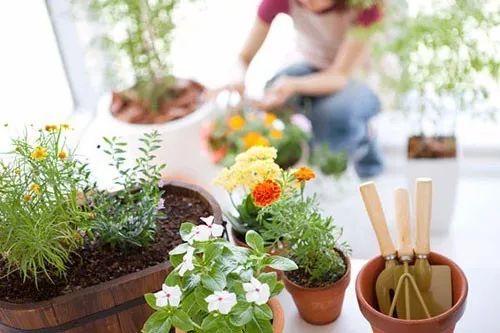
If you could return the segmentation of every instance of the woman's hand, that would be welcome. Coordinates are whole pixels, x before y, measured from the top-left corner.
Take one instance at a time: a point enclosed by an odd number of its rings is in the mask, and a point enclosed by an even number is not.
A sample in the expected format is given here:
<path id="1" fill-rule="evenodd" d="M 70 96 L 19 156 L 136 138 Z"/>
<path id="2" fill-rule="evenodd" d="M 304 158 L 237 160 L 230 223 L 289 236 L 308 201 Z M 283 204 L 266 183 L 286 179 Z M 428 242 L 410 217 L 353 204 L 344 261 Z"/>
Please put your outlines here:
<path id="1" fill-rule="evenodd" d="M 280 78 L 267 90 L 263 100 L 259 103 L 259 107 L 265 110 L 268 110 L 281 107 L 292 97 L 297 93 L 297 89 L 294 78 L 285 76 Z"/>

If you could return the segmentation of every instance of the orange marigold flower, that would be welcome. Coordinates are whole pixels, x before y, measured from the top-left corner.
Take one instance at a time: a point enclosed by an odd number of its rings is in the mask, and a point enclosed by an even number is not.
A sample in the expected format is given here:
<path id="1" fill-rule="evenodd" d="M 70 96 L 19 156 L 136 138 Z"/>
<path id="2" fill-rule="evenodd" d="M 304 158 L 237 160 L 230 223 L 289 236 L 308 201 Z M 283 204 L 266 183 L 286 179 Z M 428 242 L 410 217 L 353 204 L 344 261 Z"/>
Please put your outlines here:
<path id="1" fill-rule="evenodd" d="M 295 178 L 300 182 L 303 182 L 308 181 L 314 179 L 316 175 L 315 174 L 313 170 L 307 167 L 302 167 L 295 171 L 294 174 Z"/>
<path id="2" fill-rule="evenodd" d="M 279 130 L 274 129 L 270 131 L 270 136 L 274 139 L 281 139 L 283 136 L 283 132 Z"/>
<path id="3" fill-rule="evenodd" d="M 270 144 L 268 139 L 266 138 L 261 134 L 257 132 L 251 131 L 252 132 L 248 132 L 243 138 L 243 142 L 246 149 L 256 146 L 269 146 Z"/>
<path id="4" fill-rule="evenodd" d="M 267 112 L 265 115 L 264 120 L 264 122 L 267 126 L 271 126 L 277 118 L 277 116 L 275 114 Z"/>
<path id="5" fill-rule="evenodd" d="M 58 154 L 58 158 L 62 160 L 66 159 L 68 156 L 68 154 L 64 151 L 60 151 Z"/>
<path id="6" fill-rule="evenodd" d="M 30 194 L 26 194 L 23 196 L 23 200 L 26 202 L 30 201 L 31 200 L 31 196 Z"/>
<path id="7" fill-rule="evenodd" d="M 272 180 L 265 180 L 264 182 L 257 184 L 254 188 L 252 192 L 252 197 L 254 202 L 256 206 L 260 207 L 264 207 L 269 205 L 275 202 L 280 198 L 281 194 L 281 187 L 276 181 Z"/>
<path id="8" fill-rule="evenodd" d="M 245 119 L 241 116 L 240 115 L 236 115 L 231 117 L 228 119 L 228 126 L 232 131 L 236 131 L 239 130 L 244 127 L 245 123 Z"/>

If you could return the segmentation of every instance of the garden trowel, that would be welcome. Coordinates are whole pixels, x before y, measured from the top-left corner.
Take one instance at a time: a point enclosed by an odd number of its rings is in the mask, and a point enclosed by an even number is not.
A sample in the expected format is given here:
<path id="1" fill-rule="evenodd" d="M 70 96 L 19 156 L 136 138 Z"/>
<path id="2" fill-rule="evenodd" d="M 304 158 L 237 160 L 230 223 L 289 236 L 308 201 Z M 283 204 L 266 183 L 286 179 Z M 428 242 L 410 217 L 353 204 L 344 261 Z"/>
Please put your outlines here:
<path id="1" fill-rule="evenodd" d="M 385 269 L 379 275 L 376 282 L 376 295 L 380 311 L 385 314 L 389 314 L 391 306 L 393 300 L 391 295 L 394 295 L 397 282 L 397 268 L 398 264 L 397 259 L 396 250 L 388 230 L 386 221 L 381 202 L 374 183 L 368 182 L 360 185 L 360 192 L 366 208 L 366 210 L 377 238 L 382 256 L 385 260 Z"/>

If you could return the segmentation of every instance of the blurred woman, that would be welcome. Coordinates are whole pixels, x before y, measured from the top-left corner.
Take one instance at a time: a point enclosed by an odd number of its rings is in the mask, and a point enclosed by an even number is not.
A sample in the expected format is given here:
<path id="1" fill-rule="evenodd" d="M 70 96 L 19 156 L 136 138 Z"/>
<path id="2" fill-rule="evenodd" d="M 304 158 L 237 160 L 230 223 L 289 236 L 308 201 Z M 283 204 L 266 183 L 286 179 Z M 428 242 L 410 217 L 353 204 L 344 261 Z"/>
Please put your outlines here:
<path id="1" fill-rule="evenodd" d="M 287 103 L 297 104 L 302 107 L 309 105 L 305 113 L 313 123 L 314 143 L 326 143 L 332 151 L 348 151 L 359 177 L 372 177 L 380 173 L 383 167 L 382 160 L 375 143 L 368 130 L 368 121 L 381 110 L 378 97 L 366 84 L 352 78 L 353 72 L 362 65 L 366 57 L 370 32 L 372 28 L 382 17 L 381 7 L 375 3 L 363 9 L 349 4 L 354 0 L 261 0 L 256 20 L 239 57 L 243 70 L 248 67 L 266 39 L 272 23 L 276 16 L 281 13 L 289 15 L 292 19 L 297 33 L 297 46 L 304 61 L 285 69 L 279 73 L 269 82 L 261 107 L 265 109 L 272 109 Z M 233 86 L 242 92 L 244 89 L 244 82 L 239 82 Z"/>

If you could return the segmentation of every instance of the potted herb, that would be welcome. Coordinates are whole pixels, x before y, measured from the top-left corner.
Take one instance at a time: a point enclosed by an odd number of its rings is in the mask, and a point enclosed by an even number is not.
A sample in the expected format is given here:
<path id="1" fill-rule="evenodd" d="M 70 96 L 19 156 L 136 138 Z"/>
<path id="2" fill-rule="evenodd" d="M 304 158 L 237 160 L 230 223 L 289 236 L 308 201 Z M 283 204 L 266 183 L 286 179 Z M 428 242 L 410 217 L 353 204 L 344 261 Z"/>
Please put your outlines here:
<path id="1" fill-rule="evenodd" d="M 250 333 L 254 332 L 283 333 L 284 319 L 279 301 L 273 297 L 281 292 L 283 285 L 277 279 L 276 273 L 264 273 L 263 268 L 270 267 L 286 271 L 296 269 L 295 262 L 282 257 L 266 254 L 263 240 L 256 232 L 250 231 L 246 234 L 246 241 L 250 248 L 238 247 L 217 236 L 204 225 L 197 226 L 185 222 L 181 227 L 180 232 L 185 243 L 181 244 L 170 252 L 170 260 L 175 267 L 165 280 L 160 291 L 145 295 L 147 302 L 155 311 L 144 325 L 143 332 L 168 332 L 174 327 L 177 332 L 233 332 Z"/>
<path id="2" fill-rule="evenodd" d="M 171 0 L 149 1 L 135 0 L 126 2 L 101 0 L 84 1 L 76 0 L 75 11 L 94 26 L 94 34 L 89 49 L 92 53 L 94 63 L 96 54 L 101 56 L 106 89 L 113 91 L 101 98 L 98 105 L 97 118 L 93 125 L 93 132 L 103 133 L 97 136 L 126 135 L 125 141 L 136 145 L 143 133 L 158 129 L 162 139 L 162 146 L 157 158 L 159 164 L 169 162 L 169 174 L 179 174 L 189 178 L 197 174 L 186 171 L 198 162 L 188 159 L 173 158 L 189 151 L 200 151 L 202 147 L 197 139 L 203 122 L 209 116 L 210 108 L 202 105 L 205 88 L 196 81 L 174 77 L 170 62 L 171 47 L 177 22 L 174 17 L 180 5 L 189 0 Z M 137 154 L 129 157 L 135 159 Z M 102 143 L 98 141 L 94 146 Z M 185 140 L 190 137 L 194 139 Z"/>
<path id="3" fill-rule="evenodd" d="M 112 156 L 112 164 L 120 175 L 115 179 L 119 189 L 115 194 L 99 190 L 90 182 L 87 167 L 76 159 L 75 154 L 65 144 L 63 130 L 69 126 L 48 125 L 35 139 L 28 137 L 14 140 L 14 148 L 7 161 L 2 164 L 0 217 L 2 232 L 0 243 L 2 249 L 0 289 L 0 327 L 5 331 L 46 329 L 53 331 L 74 330 L 108 332 L 138 332 L 149 315 L 142 294 L 155 290 L 172 266 L 163 255 L 182 241 L 177 229 L 182 222 L 188 220 L 202 224 L 200 217 L 215 216 L 213 223 L 221 223 L 221 211 L 211 196 L 197 187 L 176 182 L 160 182 L 160 168 L 151 163 L 159 143 L 159 133 L 146 134 L 143 140 L 142 154 L 130 168 L 124 156 L 127 146 L 116 138 L 108 139 L 104 150 Z"/>
<path id="4" fill-rule="evenodd" d="M 274 244 L 284 244 L 281 251 L 282 255 L 291 259 L 297 263 L 298 270 L 283 273 L 283 279 L 286 288 L 292 296 L 302 318 L 311 324 L 320 325 L 329 323 L 337 319 L 341 312 L 345 293 L 350 281 L 350 261 L 348 257 L 350 250 L 349 246 L 339 240 L 343 231 L 335 225 L 332 217 L 324 217 L 320 212 L 316 197 L 305 197 L 303 192 L 305 184 L 311 177 L 312 170 L 305 168 L 294 173 L 291 181 L 300 182 L 301 192 L 288 192 L 275 203 L 263 208 L 259 213 L 258 219 L 264 224 L 262 235 L 268 239 L 274 239 Z"/>
<path id="5" fill-rule="evenodd" d="M 488 96 L 488 92 L 496 85 L 488 85 L 488 81 L 500 79 L 500 62 L 496 56 L 495 49 L 487 50 L 479 43 L 478 34 L 493 35 L 493 29 L 500 21 L 497 10 L 485 11 L 482 3 L 463 0 L 457 0 L 446 4 L 439 4 L 439 10 L 433 8 L 429 11 L 419 8 L 409 15 L 406 8 L 401 8 L 391 16 L 391 29 L 384 43 L 380 43 L 382 54 L 395 60 L 401 71 L 387 71 L 386 82 L 398 94 L 399 104 L 416 124 L 414 131 L 409 137 L 407 147 L 409 185 L 418 176 L 425 175 L 438 180 L 441 184 L 437 185 L 436 200 L 441 204 L 434 207 L 433 214 L 435 218 L 434 231 L 446 231 L 452 218 L 459 171 L 459 151 L 455 132 L 457 112 L 478 109 Z"/>
<path id="6" fill-rule="evenodd" d="M 289 115 L 285 114 L 279 120 L 275 113 L 268 112 L 248 111 L 239 109 L 227 115 L 221 116 L 208 126 L 204 137 L 214 162 L 228 167 L 233 164 L 237 155 L 255 146 L 274 146 L 277 150 L 276 163 L 284 169 L 303 163 L 308 157 L 308 141 L 311 124 L 305 117 L 299 114 Z"/>

